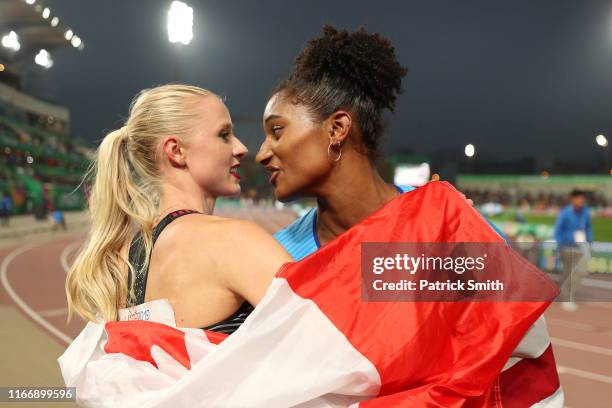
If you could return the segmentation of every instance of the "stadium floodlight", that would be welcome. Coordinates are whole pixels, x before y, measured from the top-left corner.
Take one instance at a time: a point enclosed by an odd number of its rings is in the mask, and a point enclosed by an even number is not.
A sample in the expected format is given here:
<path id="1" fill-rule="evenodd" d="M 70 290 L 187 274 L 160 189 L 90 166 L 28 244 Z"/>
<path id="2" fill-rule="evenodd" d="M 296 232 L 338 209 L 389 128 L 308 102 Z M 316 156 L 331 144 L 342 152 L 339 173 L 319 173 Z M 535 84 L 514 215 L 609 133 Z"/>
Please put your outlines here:
<path id="1" fill-rule="evenodd" d="M 70 41 L 74 35 L 72 30 L 70 29 L 69 29 L 65 32 L 64 36 L 66 40 Z"/>
<path id="2" fill-rule="evenodd" d="M 467 144 L 465 147 L 464 152 L 466 156 L 470 158 L 474 156 L 475 154 L 475 146 L 472 144 Z"/>
<path id="3" fill-rule="evenodd" d="M 45 49 L 41 49 L 37 55 L 35 57 L 35 63 L 47 69 L 51 68 L 53 66 L 53 62 L 50 55 Z"/>
<path id="4" fill-rule="evenodd" d="M 73 47 L 78 48 L 81 44 L 82 43 L 81 39 L 77 36 L 76 35 L 72 37 L 71 43 Z"/>
<path id="5" fill-rule="evenodd" d="M 604 147 L 608 146 L 608 141 L 606 137 L 602 134 L 599 134 L 601 135 L 596 136 L 595 140 L 598 146 Z"/>
<path id="6" fill-rule="evenodd" d="M 53 17 L 51 21 L 51 26 L 56 27 L 59 23 L 59 18 L 57 17 Z"/>
<path id="7" fill-rule="evenodd" d="M 2 39 L 2 45 L 6 48 L 7 48 L 11 49 L 15 51 L 19 51 L 20 47 L 19 37 L 18 36 L 15 31 L 12 31 L 8 34 L 3 36 Z"/>
<path id="8" fill-rule="evenodd" d="M 51 13 L 51 10 L 47 7 L 43 9 L 42 16 L 44 19 L 48 19 Z"/>
<path id="9" fill-rule="evenodd" d="M 35 0 L 25 0 L 26 3 L 30 5 L 34 4 L 35 2 Z"/>
<path id="10" fill-rule="evenodd" d="M 181 43 L 185 45 L 189 44 L 193 37 L 193 8 L 189 7 L 186 3 L 179 1 L 173 1 L 168 12 L 168 20 L 167 24 L 168 34 L 168 38 L 171 43 Z"/>

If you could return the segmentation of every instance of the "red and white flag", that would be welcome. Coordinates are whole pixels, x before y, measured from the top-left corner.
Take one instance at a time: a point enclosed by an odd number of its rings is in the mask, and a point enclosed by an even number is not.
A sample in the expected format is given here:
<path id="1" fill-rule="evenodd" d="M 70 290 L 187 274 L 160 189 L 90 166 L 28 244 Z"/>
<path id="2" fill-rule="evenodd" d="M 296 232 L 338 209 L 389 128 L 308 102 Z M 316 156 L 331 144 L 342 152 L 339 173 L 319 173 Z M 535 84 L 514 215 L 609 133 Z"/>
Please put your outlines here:
<path id="1" fill-rule="evenodd" d="M 263 299 L 242 326 L 230 337 L 197 329 L 178 329 L 170 322 L 163 302 L 142 306 L 162 309 L 148 314 L 150 320 L 160 315 L 165 324 L 149 321 L 122 321 L 103 324 L 89 323 L 58 361 L 66 384 L 77 388 L 77 400 L 82 406 L 101 407 L 357 407 L 493 407 L 562 406 L 563 400 L 549 339 L 541 315 L 558 291 L 543 273 L 516 256 L 517 268 L 527 278 L 520 280 L 540 287 L 543 300 L 526 302 L 370 302 L 362 301 L 361 242 L 504 242 L 482 217 L 450 186 L 444 183 L 430 183 L 424 187 L 396 198 L 362 222 L 302 261 L 285 265 L 277 274 Z"/>

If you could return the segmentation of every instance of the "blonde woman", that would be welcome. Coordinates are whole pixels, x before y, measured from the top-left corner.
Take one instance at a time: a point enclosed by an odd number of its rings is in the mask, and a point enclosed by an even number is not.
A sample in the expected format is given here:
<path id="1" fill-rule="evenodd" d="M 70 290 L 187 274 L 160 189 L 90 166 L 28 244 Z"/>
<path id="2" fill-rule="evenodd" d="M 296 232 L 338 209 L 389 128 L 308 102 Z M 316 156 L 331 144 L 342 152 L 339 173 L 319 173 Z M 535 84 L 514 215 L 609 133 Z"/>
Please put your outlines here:
<path id="1" fill-rule="evenodd" d="M 216 198 L 240 194 L 238 167 L 247 150 L 234 134 L 229 112 L 219 97 L 209 91 L 193 86 L 167 85 L 143 91 L 133 102 L 125 126 L 108 134 L 101 143 L 92 171 L 95 175 L 89 202 L 92 224 L 88 239 L 68 275 L 66 286 L 69 307 L 87 320 L 117 320 L 118 309 L 161 298 L 170 299 L 178 327 L 200 327 L 227 333 L 235 331 L 263 296 L 276 271 L 291 258 L 269 234 L 251 222 L 212 216 Z"/>

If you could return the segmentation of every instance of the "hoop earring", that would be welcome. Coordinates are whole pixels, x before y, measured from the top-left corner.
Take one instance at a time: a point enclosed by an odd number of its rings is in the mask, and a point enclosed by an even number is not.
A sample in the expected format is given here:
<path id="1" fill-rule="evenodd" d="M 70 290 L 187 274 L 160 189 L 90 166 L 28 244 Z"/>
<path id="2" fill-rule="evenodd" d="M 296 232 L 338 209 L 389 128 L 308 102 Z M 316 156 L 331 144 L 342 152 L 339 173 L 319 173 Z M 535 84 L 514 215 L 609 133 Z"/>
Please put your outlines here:
<path id="1" fill-rule="evenodd" d="M 336 158 L 332 158 L 331 147 L 332 149 L 332 145 L 331 136 L 330 138 L 330 142 L 327 149 L 328 158 L 332 161 L 334 162 L 338 162 L 340 159 L 342 155 L 342 151 L 339 142 L 337 145 L 339 149 L 339 152 Z"/>

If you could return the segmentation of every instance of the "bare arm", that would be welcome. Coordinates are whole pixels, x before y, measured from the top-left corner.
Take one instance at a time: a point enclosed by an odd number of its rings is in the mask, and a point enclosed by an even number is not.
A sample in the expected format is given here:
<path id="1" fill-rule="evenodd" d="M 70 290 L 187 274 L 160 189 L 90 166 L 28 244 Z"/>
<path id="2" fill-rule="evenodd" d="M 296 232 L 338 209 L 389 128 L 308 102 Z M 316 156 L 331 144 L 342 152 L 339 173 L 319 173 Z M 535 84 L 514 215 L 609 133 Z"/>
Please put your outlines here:
<path id="1" fill-rule="evenodd" d="M 249 221 L 232 220 L 227 227 L 226 233 L 230 235 L 227 240 L 231 246 L 227 248 L 227 273 L 225 274 L 229 288 L 252 304 L 257 305 L 266 292 L 273 278 L 282 265 L 293 260 L 280 244 L 264 229 Z"/>
<path id="2" fill-rule="evenodd" d="M 181 240 L 189 245 L 190 260 L 184 266 L 183 270 L 193 277 L 205 270 L 209 276 L 209 282 L 227 289 L 254 305 L 259 302 L 267 290 L 275 274 L 284 263 L 292 261 L 291 257 L 284 249 L 270 234 L 257 225 L 249 221 L 229 219 L 224 219 L 211 223 L 190 226 L 192 239 L 184 235 Z"/>

